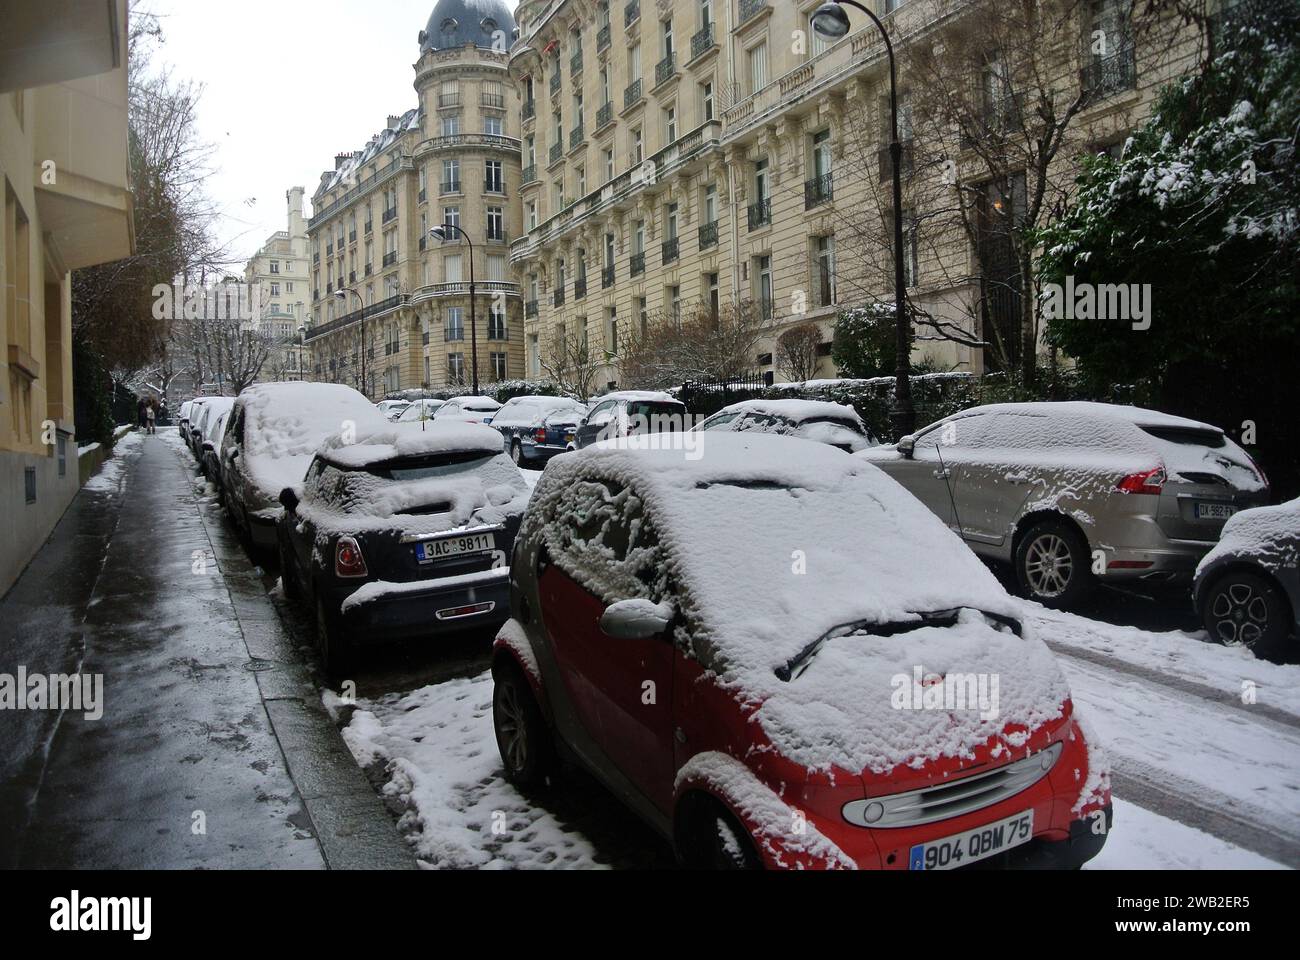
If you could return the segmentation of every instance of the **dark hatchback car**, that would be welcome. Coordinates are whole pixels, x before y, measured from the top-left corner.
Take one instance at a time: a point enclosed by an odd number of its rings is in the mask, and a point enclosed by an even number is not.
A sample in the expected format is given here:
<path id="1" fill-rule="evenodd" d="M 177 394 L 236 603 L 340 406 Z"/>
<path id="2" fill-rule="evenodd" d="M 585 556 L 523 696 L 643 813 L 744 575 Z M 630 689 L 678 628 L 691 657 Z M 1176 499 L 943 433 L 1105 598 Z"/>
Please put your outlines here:
<path id="1" fill-rule="evenodd" d="M 326 672 L 337 679 L 351 669 L 360 648 L 385 641 L 497 628 L 509 616 L 508 561 L 529 490 L 520 472 L 502 451 L 500 435 L 488 427 L 446 423 L 425 431 L 398 430 L 362 438 L 348 445 L 338 436 L 326 442 L 312 462 L 303 483 L 280 493 L 284 512 L 277 529 L 285 594 L 312 605 L 317 623 L 317 640 Z"/>
<path id="2" fill-rule="evenodd" d="M 586 415 L 586 406 L 578 401 L 563 397 L 525 396 L 509 400 L 494 416 L 491 425 L 502 433 L 506 450 L 516 464 L 535 463 L 540 467 L 552 456 L 572 448 L 572 437 L 577 425 Z"/>
<path id="3" fill-rule="evenodd" d="M 652 433 L 664 433 L 686 430 L 687 412 L 685 405 L 668 394 L 648 391 L 622 391 L 608 394 L 595 400 L 590 412 L 576 428 L 573 444 L 575 449 L 582 449 L 602 441 Z"/>

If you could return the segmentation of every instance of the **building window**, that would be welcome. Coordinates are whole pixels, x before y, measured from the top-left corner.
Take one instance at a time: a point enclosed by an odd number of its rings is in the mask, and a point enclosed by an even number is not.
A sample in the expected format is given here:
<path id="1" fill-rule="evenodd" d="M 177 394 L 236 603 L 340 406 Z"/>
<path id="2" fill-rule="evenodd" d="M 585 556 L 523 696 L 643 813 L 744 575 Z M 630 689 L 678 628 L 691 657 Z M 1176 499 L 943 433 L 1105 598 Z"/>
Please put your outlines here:
<path id="1" fill-rule="evenodd" d="M 454 353 L 448 355 L 448 385 L 462 386 L 465 382 L 466 367 L 463 353 Z"/>
<path id="2" fill-rule="evenodd" d="M 765 39 L 747 51 L 748 73 L 751 94 L 756 93 L 763 89 L 768 83 L 768 49 Z"/>
<path id="3" fill-rule="evenodd" d="M 485 191 L 493 193 L 504 193 L 504 183 L 502 162 L 498 160 L 486 160 L 485 165 Z"/>
<path id="4" fill-rule="evenodd" d="M 444 326 L 444 339 L 448 342 L 464 341 L 463 312 L 463 307 L 449 307 L 446 312 Z"/>
<path id="5" fill-rule="evenodd" d="M 483 119 L 483 131 L 486 135 L 499 136 L 503 135 L 503 123 L 502 118 L 498 115 L 486 115 Z"/>
<path id="6" fill-rule="evenodd" d="M 506 314 L 503 305 L 493 303 L 490 309 L 488 321 L 488 339 L 503 341 L 508 339 L 507 334 Z"/>
<path id="7" fill-rule="evenodd" d="M 499 382 L 506 380 L 508 376 L 507 358 L 507 354 L 503 352 L 492 352 L 490 355 L 491 366 L 494 379 Z"/>
<path id="8" fill-rule="evenodd" d="M 754 258 L 754 295 L 760 318 L 765 322 L 771 322 L 774 314 L 774 296 L 771 267 L 771 255 L 765 255 Z"/>
<path id="9" fill-rule="evenodd" d="M 835 248 L 834 237 L 829 235 L 814 238 L 814 278 L 817 306 L 832 306 L 836 301 L 835 268 Z"/>
<path id="10" fill-rule="evenodd" d="M 702 118 L 705 123 L 714 119 L 714 100 L 713 83 L 707 82 L 701 86 L 702 110 Z"/>
<path id="11" fill-rule="evenodd" d="M 503 207 L 490 205 L 487 209 L 487 239 L 500 241 L 505 239 Z"/>

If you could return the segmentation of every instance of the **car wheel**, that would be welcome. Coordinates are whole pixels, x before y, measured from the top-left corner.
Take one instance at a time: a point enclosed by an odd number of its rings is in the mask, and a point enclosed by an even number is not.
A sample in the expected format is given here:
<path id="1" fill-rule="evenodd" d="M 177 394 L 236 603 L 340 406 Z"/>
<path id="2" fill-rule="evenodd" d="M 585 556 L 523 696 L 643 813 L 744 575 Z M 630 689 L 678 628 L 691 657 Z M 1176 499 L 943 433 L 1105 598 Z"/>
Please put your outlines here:
<path id="1" fill-rule="evenodd" d="M 756 870 L 761 868 L 761 863 L 747 833 L 729 812 L 719 808 L 708 820 L 707 860 L 703 865 L 706 869 L 721 870 Z"/>
<path id="2" fill-rule="evenodd" d="M 1061 609 L 1075 606 L 1090 593 L 1095 585 L 1086 541 L 1072 525 L 1063 520 L 1049 519 L 1035 524 L 1021 538 L 1015 553 L 1015 570 L 1020 587 L 1027 597 L 1048 607 Z"/>
<path id="3" fill-rule="evenodd" d="M 344 633 L 338 616 L 327 609 L 324 598 L 318 594 L 316 601 L 316 624 L 318 649 L 326 675 L 332 680 L 342 680 L 352 668 L 354 655 L 352 643 Z"/>
<path id="4" fill-rule="evenodd" d="M 278 540 L 278 546 L 279 562 L 284 595 L 291 602 L 300 602 L 303 598 L 302 589 L 298 579 L 298 573 L 291 547 L 287 544 L 284 535 L 279 535 Z"/>
<path id="5" fill-rule="evenodd" d="M 1259 574 L 1246 570 L 1235 570 L 1220 576 L 1205 594 L 1202 616 L 1206 628 L 1213 640 L 1226 646 L 1244 646 L 1254 652 L 1261 652 L 1281 642 L 1289 631 L 1289 611 L 1283 595 L 1274 583 Z"/>
<path id="6" fill-rule="evenodd" d="M 493 721 L 497 743 L 507 779 L 519 787 L 534 786 L 542 782 L 552 770 L 554 753 L 551 734 L 527 680 L 517 667 L 504 667 L 494 676 Z"/>
<path id="7" fill-rule="evenodd" d="M 523 458 L 520 442 L 516 440 L 511 443 L 511 458 L 516 466 L 521 466 Z"/>

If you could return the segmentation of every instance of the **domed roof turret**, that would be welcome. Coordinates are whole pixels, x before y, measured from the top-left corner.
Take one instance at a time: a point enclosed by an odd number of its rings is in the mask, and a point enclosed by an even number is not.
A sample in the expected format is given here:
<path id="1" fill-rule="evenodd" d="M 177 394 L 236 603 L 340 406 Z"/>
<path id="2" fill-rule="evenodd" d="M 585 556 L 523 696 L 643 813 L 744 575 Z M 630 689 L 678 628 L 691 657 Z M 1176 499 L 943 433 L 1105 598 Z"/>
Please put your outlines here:
<path id="1" fill-rule="evenodd" d="M 419 35 L 421 57 L 430 51 L 456 49 L 471 43 L 480 48 L 497 49 L 503 53 L 507 52 L 513 41 L 516 32 L 514 18 L 503 0 L 438 0 L 431 14 L 425 30 Z"/>

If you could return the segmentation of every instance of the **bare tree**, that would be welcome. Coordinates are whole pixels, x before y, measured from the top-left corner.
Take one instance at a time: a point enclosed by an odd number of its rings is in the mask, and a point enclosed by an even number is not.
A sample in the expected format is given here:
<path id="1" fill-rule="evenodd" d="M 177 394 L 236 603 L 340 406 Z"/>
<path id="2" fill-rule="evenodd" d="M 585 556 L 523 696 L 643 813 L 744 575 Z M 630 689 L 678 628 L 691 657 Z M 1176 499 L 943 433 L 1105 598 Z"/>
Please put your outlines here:
<path id="1" fill-rule="evenodd" d="M 589 340 L 585 330 L 579 333 L 567 333 L 563 326 L 556 326 L 552 332 L 550 340 L 540 359 L 541 366 L 548 378 L 554 382 L 561 392 L 585 401 L 593 394 L 598 371 L 605 363 L 604 353 L 591 350 Z"/>
<path id="2" fill-rule="evenodd" d="M 819 359 L 818 353 L 822 340 L 822 331 L 817 323 L 809 321 L 791 328 L 778 336 L 775 361 L 778 371 L 789 380 L 795 382 L 803 382 L 815 378 Z"/>
<path id="3" fill-rule="evenodd" d="M 747 374 L 755 366 L 757 345 L 767 333 L 769 325 L 753 300 L 723 303 L 716 312 L 705 301 L 677 312 L 669 310 L 649 318 L 643 328 L 620 335 L 619 361 L 622 378 L 629 386 L 659 389 L 689 380 L 723 380 Z"/>

